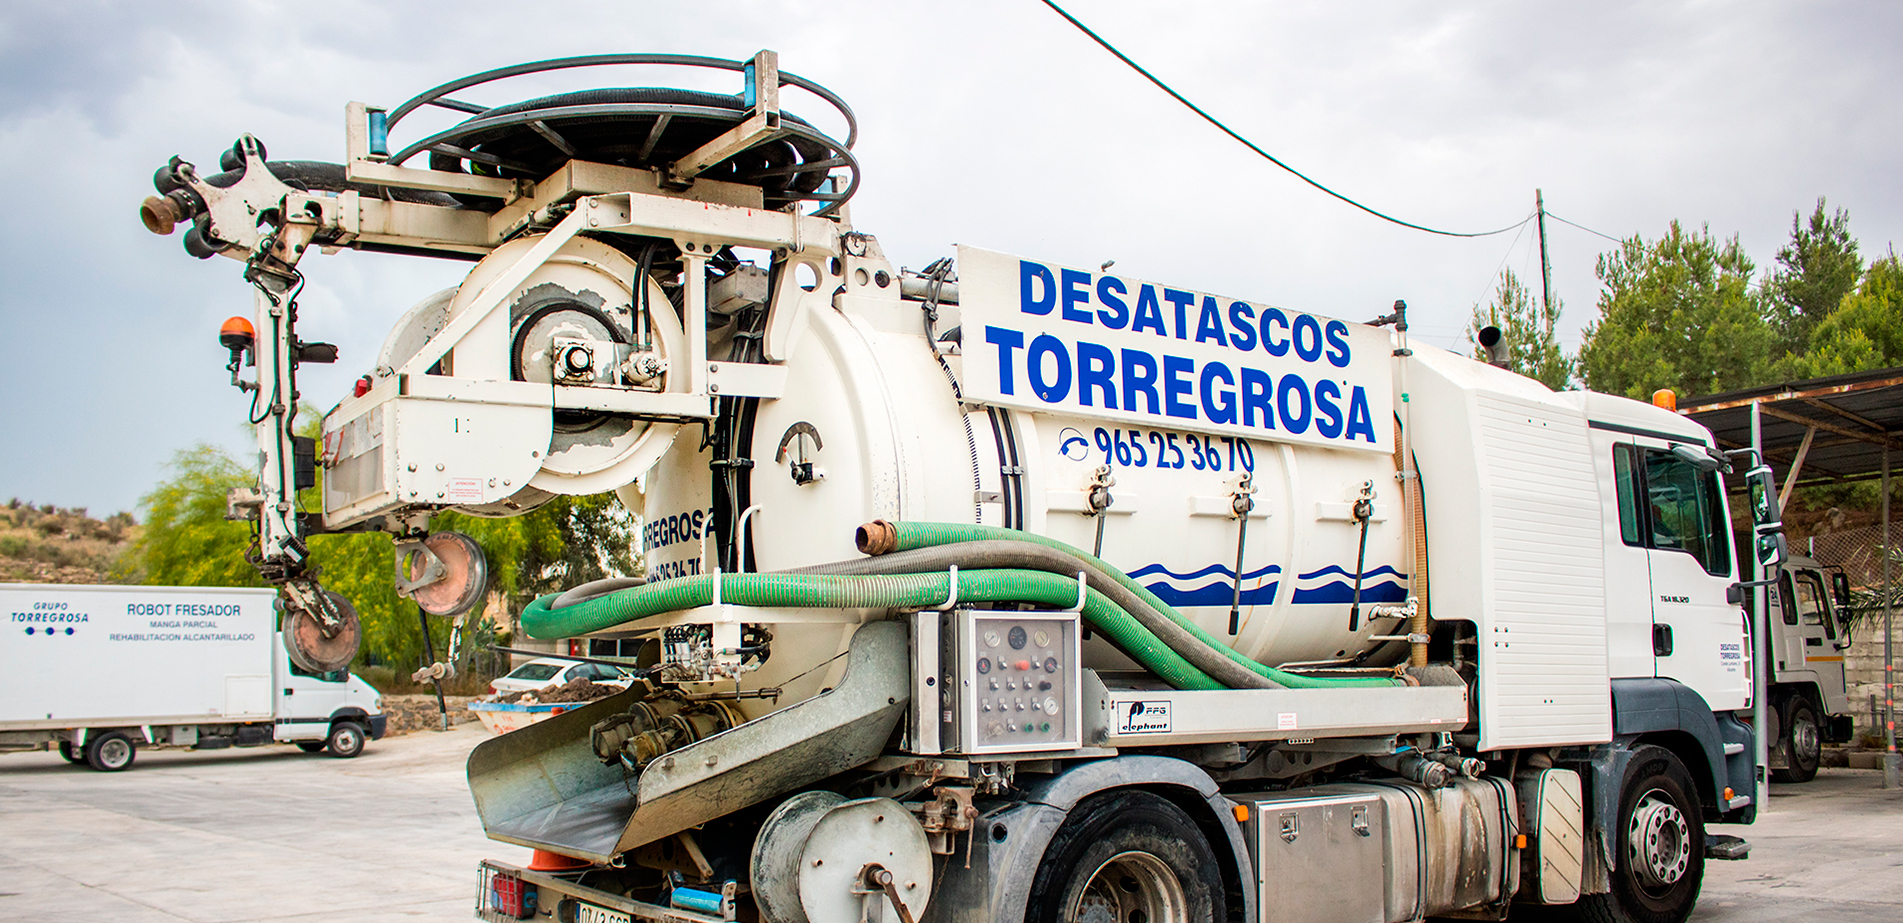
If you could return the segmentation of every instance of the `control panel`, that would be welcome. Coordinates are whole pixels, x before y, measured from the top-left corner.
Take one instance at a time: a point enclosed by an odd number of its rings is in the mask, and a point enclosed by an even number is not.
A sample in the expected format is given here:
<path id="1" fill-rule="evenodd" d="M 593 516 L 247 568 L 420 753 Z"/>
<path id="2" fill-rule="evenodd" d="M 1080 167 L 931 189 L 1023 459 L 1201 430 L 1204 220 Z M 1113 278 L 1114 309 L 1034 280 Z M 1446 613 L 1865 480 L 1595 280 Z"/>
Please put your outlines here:
<path id="1" fill-rule="evenodd" d="M 924 661 L 934 649 L 938 655 L 935 671 L 925 662 L 918 664 L 924 688 L 915 690 L 915 704 L 936 703 L 935 714 L 921 707 L 914 712 L 914 751 L 975 754 L 1076 749 L 1081 743 L 1081 695 L 1078 615 L 1073 612 L 1012 612 L 966 609 L 943 613 L 921 612 L 915 630 L 915 649 Z"/>

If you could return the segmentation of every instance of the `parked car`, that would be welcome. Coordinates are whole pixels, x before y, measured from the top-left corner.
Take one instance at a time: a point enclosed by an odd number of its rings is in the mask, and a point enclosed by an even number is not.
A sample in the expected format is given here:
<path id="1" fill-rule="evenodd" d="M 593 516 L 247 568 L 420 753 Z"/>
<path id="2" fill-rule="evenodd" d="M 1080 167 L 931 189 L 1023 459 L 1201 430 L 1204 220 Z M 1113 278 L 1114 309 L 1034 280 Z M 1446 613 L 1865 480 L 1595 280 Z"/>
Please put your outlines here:
<path id="1" fill-rule="evenodd" d="M 493 681 L 490 688 L 491 694 L 516 694 L 538 690 L 552 685 L 559 686 L 580 677 L 599 684 L 627 687 L 633 680 L 631 672 L 606 664 L 580 662 L 559 658 L 537 658 L 521 665 L 506 675 Z"/>

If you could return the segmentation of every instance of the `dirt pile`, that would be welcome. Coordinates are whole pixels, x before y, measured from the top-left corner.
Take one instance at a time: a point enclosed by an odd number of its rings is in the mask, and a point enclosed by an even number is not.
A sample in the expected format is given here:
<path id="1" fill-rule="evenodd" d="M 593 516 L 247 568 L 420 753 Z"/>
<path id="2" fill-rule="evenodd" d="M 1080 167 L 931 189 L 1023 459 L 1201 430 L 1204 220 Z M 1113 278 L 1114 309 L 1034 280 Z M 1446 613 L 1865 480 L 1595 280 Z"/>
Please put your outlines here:
<path id="1" fill-rule="evenodd" d="M 612 685 L 597 684 L 585 678 L 578 677 L 559 686 L 553 685 L 525 693 L 504 693 L 484 698 L 482 701 L 524 704 L 548 704 L 589 702 L 623 691 L 624 687 Z"/>
<path id="2" fill-rule="evenodd" d="M 408 694 L 404 695 L 384 695 L 383 708 L 388 718 L 387 736 L 426 730 L 436 730 L 442 727 L 435 694 Z M 478 700 L 471 696 L 445 696 L 451 726 L 478 720 L 468 708 L 469 703 Z"/>

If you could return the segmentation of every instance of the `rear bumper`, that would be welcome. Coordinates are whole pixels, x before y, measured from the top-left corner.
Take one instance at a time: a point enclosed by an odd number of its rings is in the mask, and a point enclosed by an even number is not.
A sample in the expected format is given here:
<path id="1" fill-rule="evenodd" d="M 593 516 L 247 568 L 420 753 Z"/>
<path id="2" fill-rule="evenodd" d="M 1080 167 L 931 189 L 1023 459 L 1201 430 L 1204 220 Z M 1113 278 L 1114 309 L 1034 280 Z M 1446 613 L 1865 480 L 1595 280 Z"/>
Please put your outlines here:
<path id="1" fill-rule="evenodd" d="M 386 734 L 388 718 L 386 714 L 368 715 L 369 729 L 370 740 L 379 740 Z"/>

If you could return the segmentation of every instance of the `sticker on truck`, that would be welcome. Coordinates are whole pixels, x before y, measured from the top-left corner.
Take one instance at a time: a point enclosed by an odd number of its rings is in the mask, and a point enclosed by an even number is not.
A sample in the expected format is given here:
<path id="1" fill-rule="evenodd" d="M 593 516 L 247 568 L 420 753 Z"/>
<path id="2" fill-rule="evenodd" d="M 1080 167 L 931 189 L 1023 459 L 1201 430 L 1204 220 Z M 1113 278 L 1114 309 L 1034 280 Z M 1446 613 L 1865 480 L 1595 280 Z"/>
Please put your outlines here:
<path id="1" fill-rule="evenodd" d="M 1112 706 L 1115 722 L 1115 733 L 1119 735 L 1169 733 L 1172 729 L 1171 702 L 1167 700 L 1140 700 L 1136 701 L 1113 701 Z"/>

